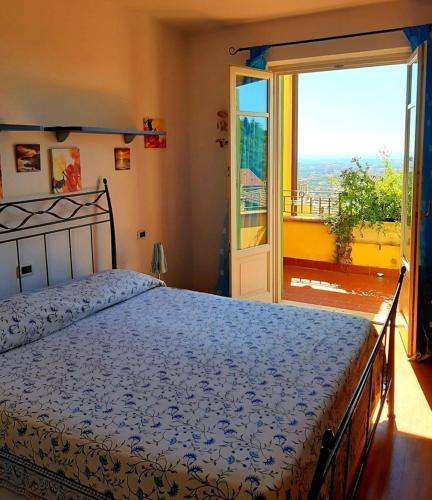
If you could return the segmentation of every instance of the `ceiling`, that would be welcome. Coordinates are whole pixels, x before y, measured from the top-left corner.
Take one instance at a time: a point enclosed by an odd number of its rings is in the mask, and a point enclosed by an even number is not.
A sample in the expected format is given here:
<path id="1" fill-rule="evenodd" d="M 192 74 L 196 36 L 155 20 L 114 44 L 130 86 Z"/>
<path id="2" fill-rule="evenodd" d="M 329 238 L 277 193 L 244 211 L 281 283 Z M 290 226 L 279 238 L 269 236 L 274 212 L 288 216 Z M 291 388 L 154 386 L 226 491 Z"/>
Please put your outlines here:
<path id="1" fill-rule="evenodd" d="M 389 3 L 396 0 L 158 0 L 114 0 L 130 8 L 144 11 L 154 18 L 173 24 L 189 31 L 195 31 L 220 26 L 275 19 L 312 13 L 383 3 Z"/>

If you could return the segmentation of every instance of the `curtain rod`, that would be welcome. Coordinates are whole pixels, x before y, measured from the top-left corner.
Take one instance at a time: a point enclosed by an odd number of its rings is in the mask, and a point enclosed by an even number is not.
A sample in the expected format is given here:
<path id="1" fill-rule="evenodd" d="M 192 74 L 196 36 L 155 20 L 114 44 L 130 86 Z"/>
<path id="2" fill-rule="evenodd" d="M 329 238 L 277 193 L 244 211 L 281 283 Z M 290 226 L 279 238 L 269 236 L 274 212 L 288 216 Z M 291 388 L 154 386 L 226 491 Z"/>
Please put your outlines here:
<path id="1" fill-rule="evenodd" d="M 397 28 L 392 28 L 380 30 L 354 33 L 342 35 L 337 35 L 313 39 L 299 40 L 295 41 L 283 42 L 264 45 L 265 47 L 270 48 L 285 46 L 289 46 L 303 44 L 328 41 L 351 38 L 355 37 L 372 35 L 389 33 L 394 32 L 401 31 L 405 29 L 405 27 L 399 27 Z M 234 55 L 240 52 L 259 48 L 263 45 L 256 45 L 258 46 L 242 47 L 238 48 L 230 47 L 229 50 L 230 55 Z"/>

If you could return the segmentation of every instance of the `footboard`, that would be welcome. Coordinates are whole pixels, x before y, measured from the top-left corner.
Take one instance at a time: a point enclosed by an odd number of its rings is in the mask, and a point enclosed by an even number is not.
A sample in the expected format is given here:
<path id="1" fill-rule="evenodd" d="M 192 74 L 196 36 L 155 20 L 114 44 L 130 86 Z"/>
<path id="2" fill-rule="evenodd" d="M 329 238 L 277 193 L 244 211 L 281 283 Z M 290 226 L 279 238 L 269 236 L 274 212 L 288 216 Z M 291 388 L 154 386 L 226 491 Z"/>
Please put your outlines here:
<path id="1" fill-rule="evenodd" d="M 388 403 L 388 418 L 394 418 L 394 373 L 395 329 L 397 308 L 401 287 L 406 269 L 402 266 L 391 307 L 373 349 L 336 432 L 328 429 L 324 433 L 319 457 L 308 496 L 309 500 L 340 497 L 344 499 L 354 498 L 359 482 L 386 399 Z M 355 465 L 355 473 L 352 479 L 349 479 L 351 442 L 354 416 L 361 399 L 367 395 L 367 414 L 364 435 L 364 443 L 359 463 Z M 372 398 L 373 375 L 375 370 L 381 370 L 380 396 L 378 406 L 372 417 L 374 422 L 370 421 Z M 335 470 L 337 466 L 342 467 L 342 481 L 340 493 L 335 496 Z M 377 356 L 381 351 L 385 351 L 383 356 Z"/>

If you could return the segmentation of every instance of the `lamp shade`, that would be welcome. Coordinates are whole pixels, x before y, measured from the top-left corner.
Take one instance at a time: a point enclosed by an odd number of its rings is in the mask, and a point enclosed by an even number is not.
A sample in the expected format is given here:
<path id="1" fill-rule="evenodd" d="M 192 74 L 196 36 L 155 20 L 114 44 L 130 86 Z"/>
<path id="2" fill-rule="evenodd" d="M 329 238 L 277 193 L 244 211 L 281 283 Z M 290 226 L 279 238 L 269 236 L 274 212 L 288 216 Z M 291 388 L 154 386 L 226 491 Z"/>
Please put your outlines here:
<path id="1" fill-rule="evenodd" d="M 151 272 L 159 275 L 167 272 L 167 264 L 164 249 L 162 243 L 159 242 L 154 244 L 153 248 L 153 252 L 151 266 Z"/>

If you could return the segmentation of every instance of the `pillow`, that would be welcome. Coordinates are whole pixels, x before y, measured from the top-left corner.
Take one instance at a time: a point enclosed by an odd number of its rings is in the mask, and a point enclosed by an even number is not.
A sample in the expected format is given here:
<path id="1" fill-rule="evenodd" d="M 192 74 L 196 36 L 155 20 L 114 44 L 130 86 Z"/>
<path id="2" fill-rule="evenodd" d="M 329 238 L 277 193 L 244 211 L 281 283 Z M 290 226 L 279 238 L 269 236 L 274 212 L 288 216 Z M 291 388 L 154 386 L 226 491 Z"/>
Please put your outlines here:
<path id="1" fill-rule="evenodd" d="M 22 293 L 0 301 L 0 353 L 42 338 L 71 324 L 93 313 L 125 300 L 156 287 L 165 286 L 163 282 L 147 275 L 136 272 L 124 270 L 110 270 L 100 272 L 66 284 L 42 289 L 34 292 Z"/>

